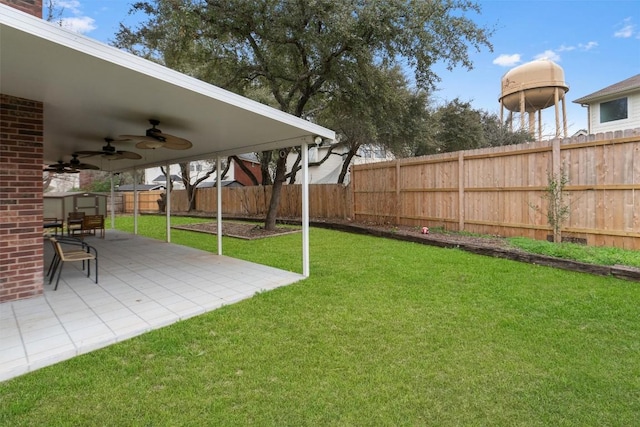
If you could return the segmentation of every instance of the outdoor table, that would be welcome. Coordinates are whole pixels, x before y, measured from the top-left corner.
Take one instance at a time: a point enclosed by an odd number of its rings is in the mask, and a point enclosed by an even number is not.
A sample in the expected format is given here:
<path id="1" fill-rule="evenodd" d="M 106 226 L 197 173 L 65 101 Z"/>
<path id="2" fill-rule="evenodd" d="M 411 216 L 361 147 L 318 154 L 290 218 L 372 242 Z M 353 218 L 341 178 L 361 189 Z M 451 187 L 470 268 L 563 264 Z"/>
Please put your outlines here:
<path id="1" fill-rule="evenodd" d="M 53 228 L 54 230 L 54 235 L 58 236 L 58 230 L 59 228 L 62 234 L 63 224 L 62 220 L 60 220 L 53 218 L 45 218 L 44 220 L 43 227 L 45 230 Z"/>

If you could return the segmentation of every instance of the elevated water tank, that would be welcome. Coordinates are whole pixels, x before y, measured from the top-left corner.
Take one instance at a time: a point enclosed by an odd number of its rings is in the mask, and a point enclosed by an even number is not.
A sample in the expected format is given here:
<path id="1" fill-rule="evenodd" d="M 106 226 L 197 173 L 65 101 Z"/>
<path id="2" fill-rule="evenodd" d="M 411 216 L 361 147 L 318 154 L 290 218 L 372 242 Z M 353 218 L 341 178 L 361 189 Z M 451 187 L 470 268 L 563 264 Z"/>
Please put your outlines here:
<path id="1" fill-rule="evenodd" d="M 556 106 L 556 136 L 560 134 L 559 127 L 559 118 L 558 103 L 562 101 L 566 135 L 565 95 L 569 88 L 564 79 L 564 71 L 560 66 L 548 59 L 540 59 L 515 67 L 503 75 L 501 82 L 501 95 L 499 99 L 502 107 L 512 112 L 519 113 L 521 117 L 521 127 L 524 128 L 525 113 L 529 113 L 529 129 L 533 133 L 535 118 L 534 113 L 538 112 L 538 121 L 541 121 L 540 111 L 551 106 Z M 538 123 L 539 127 L 541 134 L 541 123 Z"/>
<path id="2" fill-rule="evenodd" d="M 500 100 L 509 111 L 519 112 L 521 96 L 523 93 L 525 104 L 525 112 L 531 112 L 541 110 L 554 105 L 554 92 L 557 87 L 560 100 L 569 89 L 564 80 L 564 72 L 562 68 L 549 59 L 540 59 L 515 67 L 502 76 L 502 90 Z"/>

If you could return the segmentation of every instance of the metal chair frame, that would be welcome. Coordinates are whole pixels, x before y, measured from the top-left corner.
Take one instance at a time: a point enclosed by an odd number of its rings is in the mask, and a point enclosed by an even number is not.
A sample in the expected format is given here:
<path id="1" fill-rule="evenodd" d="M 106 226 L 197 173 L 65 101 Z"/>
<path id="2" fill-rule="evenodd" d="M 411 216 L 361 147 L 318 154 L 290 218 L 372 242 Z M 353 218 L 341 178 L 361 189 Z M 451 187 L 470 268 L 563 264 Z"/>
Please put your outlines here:
<path id="1" fill-rule="evenodd" d="M 57 271 L 57 278 L 54 290 L 57 290 L 63 267 L 65 262 L 75 262 L 82 261 L 84 271 L 86 262 L 87 277 L 90 277 L 91 271 L 91 261 L 95 261 L 95 283 L 98 284 L 98 257 L 97 250 L 92 246 L 84 242 L 77 239 L 51 237 L 50 240 L 54 249 L 54 256 L 48 270 L 47 274 L 50 285 Z M 62 247 L 62 244 L 78 247 L 81 249 L 74 249 L 65 251 Z"/>

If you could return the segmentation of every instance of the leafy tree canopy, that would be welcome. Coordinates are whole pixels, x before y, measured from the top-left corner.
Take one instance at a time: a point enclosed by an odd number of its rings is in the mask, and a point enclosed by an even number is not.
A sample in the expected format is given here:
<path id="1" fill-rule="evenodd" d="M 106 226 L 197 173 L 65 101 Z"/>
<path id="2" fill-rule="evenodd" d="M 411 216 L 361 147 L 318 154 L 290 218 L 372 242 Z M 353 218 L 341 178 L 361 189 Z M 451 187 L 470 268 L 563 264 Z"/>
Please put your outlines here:
<path id="1" fill-rule="evenodd" d="M 438 62 L 444 62 L 450 69 L 458 65 L 473 67 L 468 53 L 470 47 L 476 50 L 491 46 L 488 40 L 490 30 L 475 25 L 465 14 L 479 11 L 479 6 L 470 1 L 460 0 L 425 1 L 384 0 L 310 1 L 270 0 L 256 1 L 238 0 L 154 0 L 133 3 L 132 11 L 145 13 L 149 18 L 135 29 L 122 26 L 116 36 L 115 45 L 215 84 L 242 93 L 251 93 L 252 87 L 268 88 L 273 99 L 280 109 L 298 116 L 306 115 L 309 101 L 361 78 L 362 65 L 404 63 L 413 70 L 417 87 L 431 89 L 440 80 L 431 67 Z"/>
<path id="2" fill-rule="evenodd" d="M 288 113 L 313 120 L 329 104 L 356 85 L 362 84 L 368 75 L 361 72 L 376 67 L 388 69 L 397 64 L 406 65 L 412 70 L 416 88 L 432 89 L 439 80 L 432 67 L 437 63 L 443 63 L 450 69 L 456 66 L 472 68 L 468 49 L 492 48 L 488 40 L 491 30 L 476 25 L 467 15 L 481 11 L 476 2 L 465 0 L 416 1 L 394 0 L 314 0 L 308 1 L 286 0 L 154 0 L 133 3 L 132 11 L 147 14 L 147 20 L 134 29 L 121 26 L 114 45 L 201 79 L 244 95 L 264 98 L 265 93 L 271 94 L 268 103 Z M 276 162 L 273 193 L 266 222 L 266 228 L 274 227 L 281 186 L 286 176 L 286 156 L 280 156 Z M 354 109 L 368 100 L 352 98 Z M 355 91 L 355 95 L 369 95 L 369 91 Z"/>
<path id="3" fill-rule="evenodd" d="M 513 132 L 501 123 L 497 115 L 481 109 L 474 109 L 470 103 L 457 98 L 434 110 L 430 118 L 430 130 L 423 143 L 417 147 L 416 155 L 432 154 L 442 152 L 449 152 L 487 147 L 509 145 L 533 141 L 534 139 L 531 135 L 523 131 Z"/>

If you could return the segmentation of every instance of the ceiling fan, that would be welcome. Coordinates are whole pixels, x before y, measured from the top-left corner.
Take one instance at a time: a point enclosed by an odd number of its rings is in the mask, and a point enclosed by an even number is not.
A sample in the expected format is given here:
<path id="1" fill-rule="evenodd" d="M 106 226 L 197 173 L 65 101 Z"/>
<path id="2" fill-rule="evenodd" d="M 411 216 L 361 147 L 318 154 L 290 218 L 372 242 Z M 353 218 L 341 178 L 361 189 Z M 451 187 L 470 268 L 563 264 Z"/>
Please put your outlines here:
<path id="1" fill-rule="evenodd" d="M 118 150 L 110 143 L 114 140 L 110 138 L 105 138 L 107 145 L 103 146 L 101 151 L 77 151 L 75 155 L 91 156 L 95 156 L 99 155 L 108 160 L 115 160 L 124 159 L 137 160 L 142 158 L 142 156 L 134 152 L 128 151 Z"/>
<path id="2" fill-rule="evenodd" d="M 77 158 L 77 154 L 73 154 L 71 159 L 67 164 L 61 160 L 54 164 L 48 165 L 44 170 L 44 171 L 56 173 L 78 173 L 82 170 L 99 170 L 99 167 L 88 163 L 83 163 Z"/>
<path id="3" fill-rule="evenodd" d="M 152 128 L 146 130 L 145 135 L 120 135 L 119 138 L 136 141 L 136 147 L 140 149 L 150 149 L 163 148 L 177 150 L 185 150 L 192 147 L 192 143 L 185 139 L 179 137 L 164 133 L 159 129 L 156 126 L 160 124 L 159 120 L 151 119 L 149 121 L 152 126 Z"/>
<path id="4" fill-rule="evenodd" d="M 80 171 L 79 169 L 75 169 L 71 167 L 69 163 L 66 163 L 60 159 L 57 163 L 49 165 L 43 169 L 43 171 L 61 174 L 64 173 L 79 173 Z"/>

